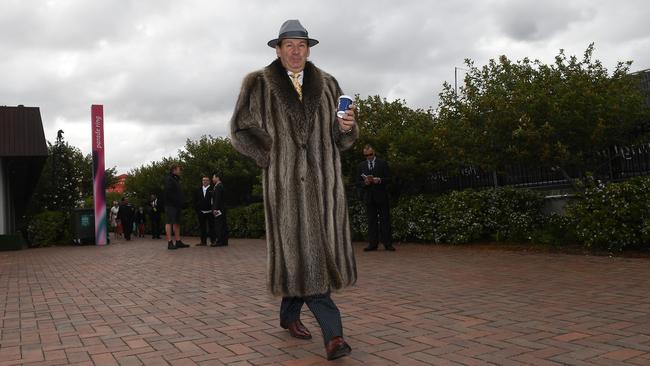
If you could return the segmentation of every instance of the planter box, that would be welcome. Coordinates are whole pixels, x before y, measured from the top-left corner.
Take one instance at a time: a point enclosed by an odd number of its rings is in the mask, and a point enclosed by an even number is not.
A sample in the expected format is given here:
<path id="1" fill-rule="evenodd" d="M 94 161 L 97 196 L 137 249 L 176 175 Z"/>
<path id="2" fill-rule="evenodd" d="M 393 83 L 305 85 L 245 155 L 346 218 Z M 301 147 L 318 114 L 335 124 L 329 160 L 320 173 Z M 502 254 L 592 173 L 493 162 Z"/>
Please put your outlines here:
<path id="1" fill-rule="evenodd" d="M 14 234 L 12 235 L 0 235 L 0 251 L 17 250 L 21 250 L 27 245 L 21 234 Z"/>

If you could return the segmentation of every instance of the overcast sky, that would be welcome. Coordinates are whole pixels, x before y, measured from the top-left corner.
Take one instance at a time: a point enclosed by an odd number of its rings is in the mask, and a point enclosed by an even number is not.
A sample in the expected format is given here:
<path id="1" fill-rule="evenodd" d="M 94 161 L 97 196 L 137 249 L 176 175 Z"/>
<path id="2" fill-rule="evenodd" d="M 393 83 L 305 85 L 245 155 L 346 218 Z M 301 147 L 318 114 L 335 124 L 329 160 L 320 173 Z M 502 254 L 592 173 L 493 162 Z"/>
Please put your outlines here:
<path id="1" fill-rule="evenodd" d="M 105 113 L 106 166 L 116 166 L 121 173 L 166 156 L 175 155 L 187 138 L 196 139 L 202 135 L 227 136 L 228 124 L 242 79 L 248 72 L 262 68 L 274 60 L 275 52 L 265 44 L 277 36 L 280 25 L 287 19 L 299 19 L 313 37 L 322 42 L 311 50 L 311 60 L 318 66 L 335 76 L 347 94 L 378 95 L 390 99 L 405 99 L 410 107 L 436 107 L 443 82 L 454 82 L 454 66 L 462 67 L 464 58 L 473 59 L 478 67 L 503 54 L 512 59 L 528 57 L 550 63 L 561 48 L 569 54 L 582 55 L 589 43 L 596 42 L 595 56 L 611 70 L 618 61 L 634 60 L 632 70 L 650 69 L 650 2 L 646 0 L 585 0 L 397 1 L 379 0 L 357 1 L 319 1 L 123 0 L 0 0 L 0 105 L 23 105 L 40 107 L 47 140 L 54 141 L 58 129 L 64 130 L 66 140 L 86 153 L 90 152 L 90 104 L 103 104 Z"/>

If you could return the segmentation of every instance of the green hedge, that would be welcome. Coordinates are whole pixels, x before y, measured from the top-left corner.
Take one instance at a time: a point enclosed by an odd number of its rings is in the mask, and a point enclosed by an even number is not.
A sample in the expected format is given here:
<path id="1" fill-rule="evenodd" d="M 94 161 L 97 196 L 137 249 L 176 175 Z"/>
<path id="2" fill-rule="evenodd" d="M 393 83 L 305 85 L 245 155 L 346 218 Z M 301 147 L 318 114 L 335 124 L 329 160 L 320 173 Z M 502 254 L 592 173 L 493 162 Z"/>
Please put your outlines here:
<path id="1" fill-rule="evenodd" d="M 240 238 L 262 238 L 265 234 L 265 225 L 264 208 L 263 203 L 254 203 L 247 206 L 241 206 L 229 210 L 227 215 L 229 229 L 231 237 Z"/>
<path id="2" fill-rule="evenodd" d="M 633 178 L 624 182 L 605 185 L 599 184 L 586 188 L 577 201 L 568 210 L 568 216 L 575 224 L 576 236 L 586 247 L 616 251 L 627 249 L 634 249 L 647 248 L 650 243 L 650 177 Z"/>
<path id="3" fill-rule="evenodd" d="M 60 211 L 45 211 L 33 216 L 30 221 L 27 228 L 29 242 L 32 247 L 43 247 L 61 244 L 68 244 L 72 243 L 72 236 L 70 228 L 70 214 Z"/>
<path id="4" fill-rule="evenodd" d="M 406 241 L 440 243 L 466 243 L 485 240 L 500 241 L 530 241 L 542 218 L 541 211 L 543 199 L 537 192 L 506 187 L 481 191 L 468 190 L 456 191 L 438 197 L 421 195 L 402 197 L 391 211 L 394 241 Z M 365 210 L 350 209 L 354 233 L 363 238 L 367 228 Z M 361 206 L 358 202 L 350 205 L 354 207 Z"/>
<path id="5" fill-rule="evenodd" d="M 587 187 L 568 208 L 565 216 L 542 214 L 543 198 L 539 193 L 531 190 L 503 187 L 478 191 L 469 190 L 452 192 L 441 196 L 416 195 L 401 198 L 391 209 L 394 241 L 437 243 L 467 243 L 481 241 L 516 242 L 532 242 L 550 245 L 564 245 L 570 243 L 580 243 L 589 248 L 617 251 L 628 249 L 650 248 L 650 176 L 606 185 L 600 184 Z M 32 217 L 28 227 L 28 236 L 32 246 L 46 246 L 70 242 L 69 215 L 63 212 L 47 211 Z M 264 208 L 262 202 L 234 208 L 227 211 L 231 237 L 244 238 L 259 238 L 265 235 Z M 364 205 L 357 200 L 349 200 L 349 210 L 353 240 L 364 240 L 367 234 L 367 219 Z M 183 212 L 183 235 L 196 235 L 197 221 L 195 211 L 188 209 Z"/>
<path id="6" fill-rule="evenodd" d="M 254 203 L 249 205 L 236 207 L 232 208 L 227 211 L 227 217 L 229 229 L 229 236 L 235 238 L 259 238 L 265 236 L 265 223 L 263 203 Z M 182 236 L 199 236 L 199 228 L 197 214 L 193 208 L 187 208 L 182 210 L 181 223 Z"/>
<path id="7" fill-rule="evenodd" d="M 403 197 L 391 211 L 391 215 L 393 230 L 393 237 L 398 241 L 435 242 L 437 241 L 433 223 L 437 221 L 437 212 L 434 198 L 428 196 L 419 195 Z M 363 215 L 364 233 L 367 231 L 367 221 L 364 208 Z"/>

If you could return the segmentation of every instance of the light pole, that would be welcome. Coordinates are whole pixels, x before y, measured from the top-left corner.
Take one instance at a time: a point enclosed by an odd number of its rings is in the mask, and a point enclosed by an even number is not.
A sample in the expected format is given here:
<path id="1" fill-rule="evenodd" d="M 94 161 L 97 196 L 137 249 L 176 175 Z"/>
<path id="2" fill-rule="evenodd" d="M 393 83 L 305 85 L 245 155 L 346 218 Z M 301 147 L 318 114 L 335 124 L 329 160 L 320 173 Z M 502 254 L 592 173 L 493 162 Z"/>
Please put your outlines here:
<path id="1" fill-rule="evenodd" d="M 460 70 L 466 71 L 470 71 L 470 70 L 463 68 L 458 67 L 454 67 L 454 77 L 455 83 L 454 81 L 455 89 L 455 93 L 457 96 L 457 71 Z"/>

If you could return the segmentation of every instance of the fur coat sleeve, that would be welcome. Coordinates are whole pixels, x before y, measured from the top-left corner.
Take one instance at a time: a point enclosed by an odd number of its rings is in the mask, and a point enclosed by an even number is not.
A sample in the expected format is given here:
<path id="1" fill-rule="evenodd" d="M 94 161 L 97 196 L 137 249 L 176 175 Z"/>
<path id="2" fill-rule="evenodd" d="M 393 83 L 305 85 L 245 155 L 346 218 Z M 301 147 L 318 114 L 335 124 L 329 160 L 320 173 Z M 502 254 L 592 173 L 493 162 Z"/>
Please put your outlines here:
<path id="1" fill-rule="evenodd" d="M 263 109 L 263 101 L 259 99 L 263 94 L 260 89 L 263 85 L 260 72 L 256 72 L 248 75 L 244 80 L 231 122 L 231 140 L 234 147 L 241 153 L 253 159 L 259 167 L 267 168 L 269 160 L 269 151 L 272 144 L 272 140 L 269 134 L 264 130 L 262 117 L 261 113 Z"/>

